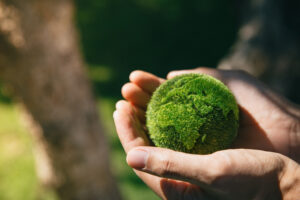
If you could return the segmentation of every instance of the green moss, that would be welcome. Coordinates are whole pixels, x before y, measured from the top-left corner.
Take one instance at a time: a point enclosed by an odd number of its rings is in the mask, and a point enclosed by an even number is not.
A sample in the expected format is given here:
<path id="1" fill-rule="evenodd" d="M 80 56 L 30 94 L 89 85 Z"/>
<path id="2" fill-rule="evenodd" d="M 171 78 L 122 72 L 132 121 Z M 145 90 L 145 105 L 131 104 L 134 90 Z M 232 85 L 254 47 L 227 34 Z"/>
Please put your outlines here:
<path id="1" fill-rule="evenodd" d="M 206 154 L 230 147 L 237 134 L 238 124 L 238 107 L 234 97 L 228 88 L 221 82 L 207 75 L 191 74 L 188 74 L 179 76 L 167 81 L 158 88 L 154 93 L 148 105 L 147 112 L 147 126 L 151 140 L 157 146 L 190 153 Z"/>

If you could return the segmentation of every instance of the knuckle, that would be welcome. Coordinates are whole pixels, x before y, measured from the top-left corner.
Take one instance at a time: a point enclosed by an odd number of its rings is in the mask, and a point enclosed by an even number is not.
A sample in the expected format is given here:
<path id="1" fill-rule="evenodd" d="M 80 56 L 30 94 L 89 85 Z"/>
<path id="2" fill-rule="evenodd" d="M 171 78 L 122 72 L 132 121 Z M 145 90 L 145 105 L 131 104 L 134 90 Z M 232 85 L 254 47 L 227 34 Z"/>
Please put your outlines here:
<path id="1" fill-rule="evenodd" d="M 208 177 L 209 177 L 208 180 L 209 184 L 213 186 L 219 185 L 217 184 L 222 180 L 225 175 L 224 170 L 222 167 L 215 167 L 217 168 L 212 168 L 212 169 Z"/>
<path id="2" fill-rule="evenodd" d="M 159 166 L 159 168 L 157 172 L 158 174 L 159 175 L 165 177 L 163 176 L 167 176 L 171 174 L 172 164 L 172 162 L 169 158 L 168 160 L 168 156 L 160 156 L 158 160 L 160 168 Z"/>
<path id="3" fill-rule="evenodd" d="M 218 186 L 223 180 L 231 174 L 231 172 L 233 169 L 232 159 L 226 154 L 222 152 L 218 152 L 213 156 L 216 156 L 215 162 L 212 167 L 210 171 L 209 178 L 209 183 L 214 186 Z"/>

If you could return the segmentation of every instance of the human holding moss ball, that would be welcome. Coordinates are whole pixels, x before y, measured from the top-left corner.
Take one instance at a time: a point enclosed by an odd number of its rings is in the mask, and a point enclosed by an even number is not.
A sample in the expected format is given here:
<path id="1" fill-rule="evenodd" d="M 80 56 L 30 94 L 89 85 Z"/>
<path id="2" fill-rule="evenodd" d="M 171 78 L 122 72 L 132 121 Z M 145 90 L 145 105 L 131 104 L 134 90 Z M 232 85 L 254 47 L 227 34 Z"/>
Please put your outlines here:
<path id="1" fill-rule="evenodd" d="M 223 149 L 229 148 L 237 134 L 238 124 L 238 107 L 234 97 L 228 88 L 221 82 L 210 76 L 202 74 L 185 74 L 167 81 L 158 87 L 152 96 L 147 108 L 147 127 L 151 138 L 155 146 L 169 148 L 178 151 L 190 153 L 208 154 Z"/>
<path id="2" fill-rule="evenodd" d="M 297 199 L 300 195 L 300 119 L 300 108 L 278 95 L 254 78 L 242 72 L 236 71 L 227 71 L 204 68 L 190 70 L 176 71 L 169 73 L 168 80 L 180 75 L 194 73 L 205 74 L 212 76 L 223 82 L 232 92 L 236 99 L 239 109 L 239 127 L 237 136 L 230 149 L 217 151 L 211 154 L 202 155 L 198 154 L 185 153 L 158 147 L 153 147 L 148 135 L 149 131 L 146 126 L 146 114 L 147 106 L 155 90 L 167 80 L 142 71 L 136 71 L 130 74 L 130 83 L 125 84 L 122 89 L 122 95 L 126 100 L 118 101 L 114 115 L 114 119 L 118 135 L 127 155 L 127 163 L 134 169 L 136 174 L 155 192 L 163 199 L 250 199 Z"/>

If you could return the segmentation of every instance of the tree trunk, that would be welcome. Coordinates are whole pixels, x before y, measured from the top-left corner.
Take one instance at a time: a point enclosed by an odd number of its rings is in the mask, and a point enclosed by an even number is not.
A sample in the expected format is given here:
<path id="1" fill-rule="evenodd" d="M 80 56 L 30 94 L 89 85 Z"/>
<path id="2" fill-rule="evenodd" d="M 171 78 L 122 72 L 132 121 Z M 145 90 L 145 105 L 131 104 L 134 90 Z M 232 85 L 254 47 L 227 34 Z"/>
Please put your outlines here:
<path id="1" fill-rule="evenodd" d="M 24 105 L 30 114 L 33 124 L 33 134 L 36 145 L 36 159 L 39 170 L 38 174 L 44 184 L 50 185 L 55 188 L 62 199 L 95 199 L 108 200 L 120 199 L 118 190 L 112 177 L 109 166 L 109 159 L 107 143 L 105 139 L 100 125 L 95 102 L 91 92 L 89 83 L 86 77 L 78 47 L 76 31 L 73 22 L 74 8 L 72 0 L 0 0 L 0 76 L 3 81 L 12 88 L 13 93 Z"/>
<path id="2" fill-rule="evenodd" d="M 300 86 L 300 0 L 239 0 L 237 6 L 240 10 L 241 27 L 239 31 L 238 39 L 231 52 L 220 64 L 218 68 L 229 69 L 243 69 L 260 78 L 274 89 L 281 93 L 296 103 L 300 104 L 300 93 L 296 91 Z"/>

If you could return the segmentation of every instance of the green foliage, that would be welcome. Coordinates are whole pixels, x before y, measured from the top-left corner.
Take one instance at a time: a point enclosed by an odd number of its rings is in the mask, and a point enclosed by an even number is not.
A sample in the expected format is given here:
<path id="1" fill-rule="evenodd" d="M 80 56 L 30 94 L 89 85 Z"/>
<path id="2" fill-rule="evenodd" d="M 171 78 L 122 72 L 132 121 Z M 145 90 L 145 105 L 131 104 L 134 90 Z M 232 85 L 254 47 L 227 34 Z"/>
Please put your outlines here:
<path id="1" fill-rule="evenodd" d="M 156 146 L 170 148 L 179 151 L 204 154 L 211 153 L 218 150 L 228 148 L 236 137 L 238 125 L 238 108 L 234 97 L 228 88 L 221 82 L 207 75 L 189 74 L 176 77 L 164 83 L 155 91 L 147 108 L 147 127 L 151 138 Z"/>
<path id="2" fill-rule="evenodd" d="M 9 89 L 3 85 L 3 83 L 1 81 L 0 79 L 0 102 L 11 103 L 11 99 L 8 97 L 11 96 L 10 93 Z"/>
<path id="3" fill-rule="evenodd" d="M 100 90 L 100 95 L 118 95 L 123 82 L 128 81 L 128 74 L 133 70 L 137 68 L 148 71 L 160 76 L 164 76 L 170 70 L 195 67 L 199 65 L 215 67 L 220 59 L 227 53 L 235 38 L 237 30 L 234 5 L 233 0 L 226 1 L 214 0 L 98 0 L 76 0 L 77 8 L 77 24 L 81 33 L 82 49 L 88 63 L 94 66 L 106 66 L 113 70 L 113 76 L 108 85 L 97 84 L 95 89 Z M 103 91 L 103 87 L 110 87 L 109 91 Z"/>
<path id="4" fill-rule="evenodd" d="M 28 133 L 22 124 L 19 119 L 20 111 L 15 105 L 4 103 L 0 101 L 0 200 L 31 200 L 35 199 L 46 200 L 55 200 L 57 199 L 52 191 L 48 190 L 42 189 L 38 182 L 35 170 L 32 148 L 32 143 Z"/>

